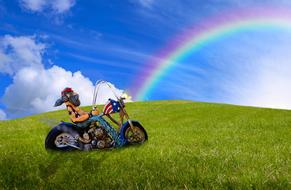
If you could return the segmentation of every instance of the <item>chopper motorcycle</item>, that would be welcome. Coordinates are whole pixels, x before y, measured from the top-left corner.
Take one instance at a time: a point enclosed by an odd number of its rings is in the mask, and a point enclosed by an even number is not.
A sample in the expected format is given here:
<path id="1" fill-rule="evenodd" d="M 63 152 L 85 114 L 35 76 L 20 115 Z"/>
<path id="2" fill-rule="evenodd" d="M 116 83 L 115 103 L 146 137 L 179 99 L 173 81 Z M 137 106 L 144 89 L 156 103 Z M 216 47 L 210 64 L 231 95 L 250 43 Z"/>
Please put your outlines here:
<path id="1" fill-rule="evenodd" d="M 127 145 L 138 144 L 142 144 L 148 140 L 148 136 L 146 131 L 139 121 L 131 120 L 125 108 L 125 98 L 117 96 L 112 89 L 111 85 L 105 81 L 98 81 L 95 86 L 93 97 L 93 112 L 97 107 L 96 102 L 98 95 L 99 89 L 101 85 L 107 85 L 111 89 L 117 100 L 109 99 L 108 103 L 104 107 L 103 112 L 97 115 L 90 114 L 89 119 L 81 123 L 75 124 L 76 123 L 61 122 L 56 126 L 51 129 L 47 136 L 45 140 L 45 148 L 47 149 L 64 151 L 79 150 L 83 150 L 104 149 L 121 147 Z M 105 116 L 110 119 L 113 123 L 119 126 L 119 131 L 114 128 L 105 118 Z M 111 116 L 111 114 L 119 112 L 120 118 L 119 122 Z M 116 112 L 109 113 L 107 109 L 114 110 Z M 124 118 L 127 119 L 123 122 Z"/>

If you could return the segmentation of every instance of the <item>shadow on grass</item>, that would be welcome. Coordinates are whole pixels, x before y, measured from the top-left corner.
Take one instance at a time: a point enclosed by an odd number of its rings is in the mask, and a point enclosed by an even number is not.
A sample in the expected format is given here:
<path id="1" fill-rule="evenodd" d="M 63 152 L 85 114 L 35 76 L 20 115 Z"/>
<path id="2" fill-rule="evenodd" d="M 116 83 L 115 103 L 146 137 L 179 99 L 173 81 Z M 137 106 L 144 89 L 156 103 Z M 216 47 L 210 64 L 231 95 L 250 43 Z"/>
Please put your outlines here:
<path id="1" fill-rule="evenodd" d="M 97 151 L 91 152 L 80 152 L 76 151 L 68 152 L 63 152 L 49 151 L 49 157 L 47 161 L 39 166 L 40 175 L 41 179 L 45 181 L 57 173 L 59 169 L 62 169 L 67 162 L 79 163 L 81 164 L 77 167 L 81 167 L 82 171 L 87 172 L 91 172 L 92 168 L 96 169 L 97 168 L 105 161 L 107 157 L 103 153 L 98 151 L 99 153 L 98 157 L 92 155 Z"/>
<path id="2" fill-rule="evenodd" d="M 110 152 L 113 154 L 119 154 L 123 151 L 127 149 L 135 149 L 143 145 L 144 144 L 137 144 L 135 145 L 128 145 L 120 148 L 116 148 L 100 150 L 93 150 L 89 152 L 76 151 L 67 152 L 51 151 L 53 150 L 48 151 L 48 155 L 47 161 L 39 165 L 40 177 L 42 180 L 46 181 L 49 177 L 53 175 L 68 162 L 72 161 L 74 163 L 80 163 L 81 167 L 84 172 L 88 172 L 92 171 L 92 169 L 96 170 L 102 163 L 102 162 L 106 161 L 107 157 L 111 155 Z"/>

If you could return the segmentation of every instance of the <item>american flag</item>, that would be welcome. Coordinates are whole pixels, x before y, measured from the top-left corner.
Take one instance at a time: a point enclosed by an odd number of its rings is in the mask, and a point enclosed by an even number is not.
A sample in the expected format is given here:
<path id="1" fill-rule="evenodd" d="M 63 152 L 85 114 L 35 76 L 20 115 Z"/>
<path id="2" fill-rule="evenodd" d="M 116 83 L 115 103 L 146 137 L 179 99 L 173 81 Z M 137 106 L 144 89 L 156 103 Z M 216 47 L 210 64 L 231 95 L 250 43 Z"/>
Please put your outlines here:
<path id="1" fill-rule="evenodd" d="M 107 115 L 113 113 L 119 112 L 120 110 L 120 103 L 117 101 L 110 99 L 109 99 L 107 103 L 104 105 L 103 114 Z"/>

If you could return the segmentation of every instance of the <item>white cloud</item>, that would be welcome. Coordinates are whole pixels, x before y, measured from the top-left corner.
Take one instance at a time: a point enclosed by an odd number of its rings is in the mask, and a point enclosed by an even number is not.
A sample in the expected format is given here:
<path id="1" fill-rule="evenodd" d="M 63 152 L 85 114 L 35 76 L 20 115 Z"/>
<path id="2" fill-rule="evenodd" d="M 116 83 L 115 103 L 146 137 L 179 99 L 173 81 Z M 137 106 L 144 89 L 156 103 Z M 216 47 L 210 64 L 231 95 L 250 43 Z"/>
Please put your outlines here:
<path id="1" fill-rule="evenodd" d="M 67 12 L 68 11 L 75 5 L 75 0 L 20 0 L 20 5 L 24 8 L 31 11 L 37 12 L 41 12 L 45 10 L 51 10 L 58 14 Z"/>
<path id="2" fill-rule="evenodd" d="M 60 96 L 61 91 L 66 87 L 70 87 L 79 94 L 82 105 L 92 105 L 94 86 L 90 79 L 86 77 L 79 71 L 73 73 L 58 66 L 52 66 L 51 68 L 45 69 L 43 65 L 41 56 L 45 46 L 43 43 L 37 43 L 32 37 L 19 37 L 5 36 L 4 39 L 9 39 L 6 45 L 1 46 L 0 52 L 2 52 L 2 56 L 9 59 L 8 65 L 1 65 L 7 67 L 13 79 L 13 82 L 6 89 L 2 99 L 7 109 L 6 112 L 10 117 L 18 117 L 58 109 L 53 106 L 55 102 Z M 114 98 L 110 88 L 101 87 L 98 102 L 103 103 L 109 98 Z M 29 55 L 26 59 L 27 63 L 34 63 L 32 64 L 21 64 L 23 59 L 19 59 L 25 55 Z M 123 91 L 113 87 L 113 89 L 118 95 Z M 5 51 L 6 46 L 12 47 L 9 52 Z M 15 44 L 23 44 L 20 46 L 14 47 Z M 36 47 L 42 47 L 40 48 L 34 48 Z"/>
<path id="3" fill-rule="evenodd" d="M 80 72 L 73 73 L 62 68 L 54 65 L 51 69 L 40 69 L 32 67 L 27 67 L 19 70 L 13 78 L 13 83 L 7 87 L 5 93 L 3 97 L 3 102 L 9 110 L 9 111 L 16 112 L 21 115 L 21 113 L 25 110 L 29 113 L 38 113 L 46 111 L 53 110 L 54 108 L 53 106 L 55 101 L 60 97 L 60 92 L 66 87 L 72 87 L 75 91 L 80 93 L 80 97 L 83 105 L 89 105 L 91 102 L 93 89 L 93 85 L 91 81 L 87 78 L 83 76 Z"/>
<path id="4" fill-rule="evenodd" d="M 18 70 L 24 67 L 30 66 L 33 67 L 41 68 L 44 66 L 41 64 L 42 60 L 42 56 L 45 45 L 40 43 L 36 42 L 34 37 L 28 36 L 30 37 L 19 37 L 15 38 L 11 36 L 7 35 L 0 39 L 0 72 L 5 73 L 12 75 Z"/>
<path id="5" fill-rule="evenodd" d="M 2 110 L 0 108 L 0 120 L 4 120 L 8 118 L 6 118 L 6 113 Z"/>

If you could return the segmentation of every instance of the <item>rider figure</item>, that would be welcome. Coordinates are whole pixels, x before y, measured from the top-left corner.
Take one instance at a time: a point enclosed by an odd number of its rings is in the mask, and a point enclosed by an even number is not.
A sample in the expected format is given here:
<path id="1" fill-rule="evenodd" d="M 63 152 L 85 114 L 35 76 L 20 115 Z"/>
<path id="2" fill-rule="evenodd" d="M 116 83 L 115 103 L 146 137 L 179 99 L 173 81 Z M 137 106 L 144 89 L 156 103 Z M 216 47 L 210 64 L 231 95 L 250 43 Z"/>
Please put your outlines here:
<path id="1" fill-rule="evenodd" d="M 90 116 L 99 114 L 99 111 L 96 106 L 95 109 L 88 113 L 84 111 L 79 108 L 80 104 L 79 95 L 72 90 L 72 88 L 70 88 L 66 87 L 61 93 L 61 98 L 56 101 L 55 106 L 61 106 L 64 102 L 67 108 L 71 121 L 81 128 L 85 128 L 90 125 L 90 120 L 88 120 Z M 120 103 L 111 99 L 110 98 L 107 104 L 105 104 L 105 105 L 103 113 L 105 115 L 118 126 L 119 131 L 123 123 L 123 119 L 125 114 L 122 108 L 121 107 Z M 120 117 L 120 121 L 115 120 L 110 114 L 114 113 L 119 112 Z M 106 109 L 108 108 L 113 108 L 111 109 Z M 123 105 L 122 105 L 123 108 L 125 106 Z"/>
<path id="2" fill-rule="evenodd" d="M 55 106 L 61 106 L 64 102 L 66 106 L 72 122 L 78 124 L 83 122 L 87 120 L 90 116 L 90 114 L 84 111 L 79 108 L 80 104 L 79 95 L 72 90 L 72 88 L 68 88 L 67 86 L 61 93 L 61 98 L 56 101 Z M 91 114 L 96 115 L 98 115 L 100 111 L 96 110 L 91 113 Z"/>

